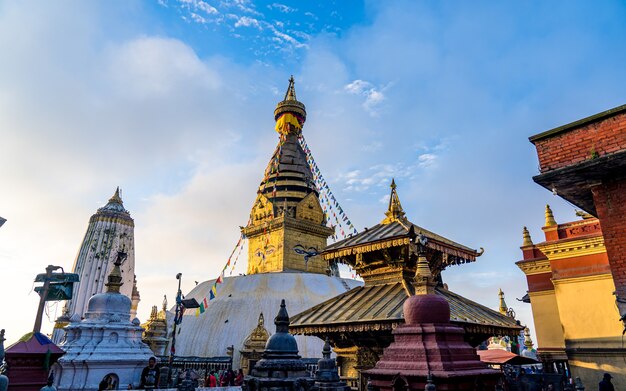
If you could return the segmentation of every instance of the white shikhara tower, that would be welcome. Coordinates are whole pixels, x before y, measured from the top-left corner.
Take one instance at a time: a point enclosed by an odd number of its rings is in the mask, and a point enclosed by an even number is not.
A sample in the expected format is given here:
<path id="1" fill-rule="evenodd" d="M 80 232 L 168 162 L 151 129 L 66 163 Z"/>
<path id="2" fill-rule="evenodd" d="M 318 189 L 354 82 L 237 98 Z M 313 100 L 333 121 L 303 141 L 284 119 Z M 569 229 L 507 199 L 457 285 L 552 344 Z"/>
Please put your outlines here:
<path id="1" fill-rule="evenodd" d="M 53 342 L 60 343 L 64 336 L 63 327 L 67 326 L 70 321 L 77 322 L 84 318 L 89 299 L 95 295 L 105 292 L 106 279 L 112 270 L 118 251 L 123 251 L 128 255 L 121 267 L 122 285 L 119 292 L 130 298 L 132 302 L 131 315 L 135 316 L 139 298 L 135 280 L 134 233 L 134 222 L 129 213 L 124 207 L 118 187 L 115 192 L 104 207 L 99 208 L 95 214 L 91 216 L 87 230 L 75 260 L 72 272 L 79 274 L 80 281 L 75 284 L 72 299 L 66 303 L 63 315 L 57 319 L 53 333 Z"/>

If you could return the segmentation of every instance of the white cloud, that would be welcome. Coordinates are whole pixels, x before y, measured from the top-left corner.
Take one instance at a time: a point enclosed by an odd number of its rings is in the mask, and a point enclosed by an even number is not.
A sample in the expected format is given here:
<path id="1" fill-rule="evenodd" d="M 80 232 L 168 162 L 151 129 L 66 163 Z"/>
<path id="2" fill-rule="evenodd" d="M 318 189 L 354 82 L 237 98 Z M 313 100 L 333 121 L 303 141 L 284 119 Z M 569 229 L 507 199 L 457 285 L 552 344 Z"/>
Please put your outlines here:
<path id="1" fill-rule="evenodd" d="M 430 153 L 425 153 L 418 156 L 418 166 L 423 168 L 430 167 L 436 164 L 437 159 L 437 155 Z"/>
<path id="2" fill-rule="evenodd" d="M 201 11 L 209 15 L 216 15 L 220 12 L 214 7 L 202 0 L 178 0 L 181 5 L 186 8 L 197 11 Z"/>
<path id="3" fill-rule="evenodd" d="M 377 107 L 385 100 L 385 96 L 381 90 L 373 86 L 370 82 L 358 79 L 357 79 L 349 83 L 344 86 L 344 90 L 350 94 L 365 96 L 365 100 L 362 104 L 364 108 L 370 115 L 374 116 L 378 115 Z"/>
<path id="4" fill-rule="evenodd" d="M 258 29 L 261 30 L 262 28 L 259 21 L 257 19 L 246 16 L 245 16 L 238 18 L 238 19 L 234 26 L 238 28 L 239 27 L 253 27 Z"/>
<path id="5" fill-rule="evenodd" d="M 283 13 L 293 13 L 293 12 L 297 11 L 297 9 L 283 4 L 278 3 L 274 3 L 267 6 L 270 9 L 276 9 L 279 11 Z"/>

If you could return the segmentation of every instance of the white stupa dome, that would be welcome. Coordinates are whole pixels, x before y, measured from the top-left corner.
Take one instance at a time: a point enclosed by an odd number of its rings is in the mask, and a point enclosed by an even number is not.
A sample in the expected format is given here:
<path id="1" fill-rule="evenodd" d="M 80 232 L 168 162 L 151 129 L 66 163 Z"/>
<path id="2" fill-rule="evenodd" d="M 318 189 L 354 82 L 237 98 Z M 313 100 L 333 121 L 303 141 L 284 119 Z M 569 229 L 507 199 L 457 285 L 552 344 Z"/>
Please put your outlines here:
<path id="1" fill-rule="evenodd" d="M 176 337 L 176 355 L 206 357 L 225 356 L 229 346 L 234 345 L 233 366 L 238 368 L 244 340 L 256 326 L 261 312 L 270 324 L 276 315 L 282 299 L 285 299 L 289 315 L 293 315 L 363 284 L 359 281 L 313 273 L 291 272 L 277 272 L 223 278 L 223 283 L 217 285 L 217 296 L 211 300 L 206 311 L 196 318 L 194 309 L 186 311 Z M 300 356 L 307 358 L 322 358 L 323 341 L 316 337 L 296 336 Z M 194 298 L 200 303 L 206 297 L 208 301 L 210 291 L 215 280 L 202 282 L 184 297 L 187 299 Z"/>

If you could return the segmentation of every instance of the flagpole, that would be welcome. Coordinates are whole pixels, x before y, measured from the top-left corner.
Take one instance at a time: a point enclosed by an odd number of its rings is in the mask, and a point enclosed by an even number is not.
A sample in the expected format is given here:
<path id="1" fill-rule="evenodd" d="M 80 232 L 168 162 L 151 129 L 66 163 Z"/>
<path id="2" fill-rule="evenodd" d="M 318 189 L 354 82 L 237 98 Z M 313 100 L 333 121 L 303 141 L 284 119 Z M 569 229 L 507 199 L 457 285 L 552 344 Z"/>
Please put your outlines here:
<path id="1" fill-rule="evenodd" d="M 175 345 L 177 326 L 179 322 L 179 317 L 183 315 L 181 314 L 182 306 L 182 294 L 181 287 L 182 273 L 177 273 L 176 278 L 178 281 L 178 289 L 176 299 L 175 315 L 172 334 L 172 338 L 168 362 L 169 371 L 168 376 L 168 383 L 172 382 L 172 372 L 173 363 L 175 352 Z"/>

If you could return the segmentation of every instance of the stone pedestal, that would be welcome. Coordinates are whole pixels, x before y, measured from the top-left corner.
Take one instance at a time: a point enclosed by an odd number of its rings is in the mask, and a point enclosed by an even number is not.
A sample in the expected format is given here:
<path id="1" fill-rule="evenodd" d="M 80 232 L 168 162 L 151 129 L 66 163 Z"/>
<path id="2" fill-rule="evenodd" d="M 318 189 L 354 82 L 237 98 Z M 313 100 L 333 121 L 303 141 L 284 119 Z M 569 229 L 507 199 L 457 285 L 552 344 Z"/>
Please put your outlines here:
<path id="1" fill-rule="evenodd" d="M 425 390 L 430 375 L 437 390 L 480 390 L 493 389 L 501 373 L 488 368 L 481 362 L 475 350 L 463 338 L 464 330 L 450 323 L 450 309 L 446 300 L 434 294 L 410 296 L 404 303 L 404 313 L 406 324 L 398 326 L 393 332 L 394 342 L 384 350 L 382 358 L 373 369 L 364 372 L 371 380 L 371 384 L 375 389 L 383 391 L 400 390 Z"/>

